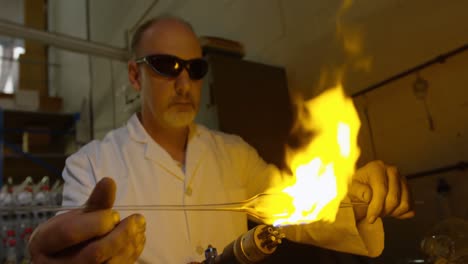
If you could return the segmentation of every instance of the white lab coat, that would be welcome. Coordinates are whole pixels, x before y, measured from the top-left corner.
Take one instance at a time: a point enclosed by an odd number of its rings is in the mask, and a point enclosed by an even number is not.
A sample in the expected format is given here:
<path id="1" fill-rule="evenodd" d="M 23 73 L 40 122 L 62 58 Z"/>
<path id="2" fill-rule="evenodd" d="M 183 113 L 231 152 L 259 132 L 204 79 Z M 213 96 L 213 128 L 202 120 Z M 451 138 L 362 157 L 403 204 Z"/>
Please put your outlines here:
<path id="1" fill-rule="evenodd" d="M 67 159 L 63 175 L 65 182 L 63 194 L 63 205 L 79 205 L 84 204 L 96 183 L 104 177 L 112 177 L 117 184 L 116 205 L 187 204 L 202 204 L 232 202 L 246 199 L 266 188 L 272 182 L 269 178 L 279 176 L 277 168 L 267 164 L 258 156 L 257 152 L 239 137 L 210 130 L 200 125 L 191 126 L 187 148 L 185 168 L 181 168 L 162 147 L 157 144 L 146 132 L 135 113 L 129 120 L 127 125 L 108 133 L 102 141 L 92 141 Z M 208 245 L 212 245 L 220 250 L 247 230 L 245 213 L 232 212 L 209 212 L 139 211 L 145 216 L 147 223 L 145 248 L 138 263 L 185 263 L 204 260 L 204 250 Z M 337 250 L 366 255 L 379 255 L 383 247 L 383 232 L 380 220 L 375 225 L 361 224 L 356 227 L 352 209 L 346 209 L 339 213 L 336 224 L 314 224 L 286 229 L 288 238 Z M 122 211 L 121 218 L 131 213 Z"/>

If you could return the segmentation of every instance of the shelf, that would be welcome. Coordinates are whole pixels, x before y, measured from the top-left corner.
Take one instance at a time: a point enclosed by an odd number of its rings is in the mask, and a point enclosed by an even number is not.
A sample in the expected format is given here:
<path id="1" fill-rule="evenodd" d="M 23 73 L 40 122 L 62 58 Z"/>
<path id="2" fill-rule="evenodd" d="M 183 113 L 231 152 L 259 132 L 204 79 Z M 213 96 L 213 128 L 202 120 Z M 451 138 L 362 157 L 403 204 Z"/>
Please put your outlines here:
<path id="1" fill-rule="evenodd" d="M 32 160 L 28 158 L 20 156 L 11 156 L 13 155 L 4 156 L 3 161 L 3 167 L 4 182 L 8 177 L 12 177 L 14 184 L 18 184 L 22 182 L 26 177 L 31 176 L 36 183 L 41 180 L 43 176 L 49 176 L 53 182 L 61 177 L 61 173 L 65 165 L 65 161 L 68 156 L 64 155 L 52 154 L 47 155 L 34 155 L 35 158 L 40 160 L 46 166 L 41 166 Z"/>
<path id="2" fill-rule="evenodd" d="M 5 182 L 7 178 L 11 177 L 15 185 L 21 182 L 28 176 L 33 178 L 35 182 L 39 181 L 44 176 L 48 176 L 54 181 L 61 178 L 61 173 L 64 167 L 66 158 L 65 151 L 67 144 L 70 140 L 74 140 L 77 115 L 68 113 L 53 113 L 47 112 L 25 111 L 0 108 L 0 186 Z M 23 153 L 23 143 L 28 145 L 24 149 L 28 153 Z"/>

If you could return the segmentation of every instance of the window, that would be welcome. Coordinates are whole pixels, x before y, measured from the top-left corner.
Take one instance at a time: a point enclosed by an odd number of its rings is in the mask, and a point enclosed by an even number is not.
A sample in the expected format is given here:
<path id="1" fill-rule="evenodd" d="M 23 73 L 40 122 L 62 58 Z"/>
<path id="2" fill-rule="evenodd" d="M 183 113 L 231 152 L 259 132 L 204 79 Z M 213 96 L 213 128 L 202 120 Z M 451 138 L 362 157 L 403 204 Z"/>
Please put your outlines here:
<path id="1" fill-rule="evenodd" d="M 19 59 L 20 55 L 26 53 L 24 48 L 19 41 L 12 41 L 7 44 L 0 44 L 0 91 L 4 93 L 12 94 L 18 86 L 19 68 Z"/>

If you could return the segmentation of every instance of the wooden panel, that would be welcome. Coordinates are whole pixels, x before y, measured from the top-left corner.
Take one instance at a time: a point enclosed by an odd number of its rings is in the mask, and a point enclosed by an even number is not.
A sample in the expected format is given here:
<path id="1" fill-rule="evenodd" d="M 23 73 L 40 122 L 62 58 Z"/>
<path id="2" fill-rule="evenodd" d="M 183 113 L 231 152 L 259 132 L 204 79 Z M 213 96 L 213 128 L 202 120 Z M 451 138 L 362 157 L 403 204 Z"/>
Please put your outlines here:
<path id="1" fill-rule="evenodd" d="M 275 164 L 280 167 L 284 167 L 284 144 L 288 136 L 292 120 L 292 115 L 285 71 L 283 68 L 270 66 L 229 57 L 217 55 L 208 56 L 213 74 L 213 92 L 218 111 L 219 123 L 220 130 L 229 133 L 237 134 L 258 150 L 259 154 L 268 162 Z"/>

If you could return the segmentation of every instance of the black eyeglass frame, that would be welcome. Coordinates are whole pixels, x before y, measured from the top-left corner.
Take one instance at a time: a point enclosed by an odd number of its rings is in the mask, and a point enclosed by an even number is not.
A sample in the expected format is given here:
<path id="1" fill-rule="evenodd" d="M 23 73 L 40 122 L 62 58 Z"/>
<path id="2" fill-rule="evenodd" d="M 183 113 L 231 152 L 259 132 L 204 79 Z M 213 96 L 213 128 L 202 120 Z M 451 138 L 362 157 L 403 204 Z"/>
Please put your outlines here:
<path id="1" fill-rule="evenodd" d="M 165 54 L 152 54 L 150 55 L 144 56 L 137 59 L 134 62 L 138 64 L 145 63 L 154 71 L 158 74 L 162 76 L 171 78 L 175 78 L 180 75 L 180 73 L 184 70 L 182 69 L 186 69 L 189 74 L 190 78 L 193 80 L 199 80 L 203 79 L 206 75 L 208 71 L 209 66 L 208 62 L 204 59 L 202 58 L 198 58 L 189 60 L 185 60 L 173 55 Z M 148 58 L 152 57 L 156 57 L 154 56 L 161 56 L 173 58 L 178 64 L 179 62 L 181 70 L 175 75 L 164 73 L 160 71 L 154 66 L 149 62 Z M 190 65 L 195 61 L 202 61 L 205 63 L 206 69 L 205 71 L 200 78 L 193 78 L 193 74 L 190 68 Z"/>

